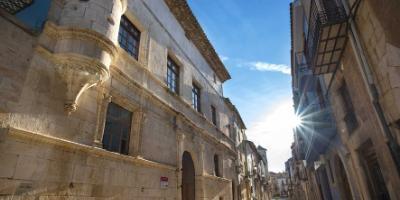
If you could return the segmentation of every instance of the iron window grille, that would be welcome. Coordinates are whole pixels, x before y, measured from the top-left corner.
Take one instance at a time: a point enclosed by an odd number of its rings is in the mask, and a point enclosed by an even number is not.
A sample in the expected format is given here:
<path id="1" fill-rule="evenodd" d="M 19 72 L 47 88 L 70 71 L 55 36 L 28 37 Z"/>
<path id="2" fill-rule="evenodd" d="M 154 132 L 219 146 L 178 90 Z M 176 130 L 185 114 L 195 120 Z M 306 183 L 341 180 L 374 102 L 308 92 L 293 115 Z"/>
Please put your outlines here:
<path id="1" fill-rule="evenodd" d="M 294 59 L 296 67 L 297 68 L 299 72 L 308 72 L 310 70 L 307 64 L 306 58 L 304 53 L 302 52 L 299 52 L 295 53 Z"/>
<path id="2" fill-rule="evenodd" d="M 211 106 L 212 118 L 212 123 L 215 125 L 217 125 L 217 121 L 216 108 L 213 106 Z"/>
<path id="3" fill-rule="evenodd" d="M 140 31 L 124 16 L 122 16 L 121 19 L 120 26 L 119 30 L 118 41 L 121 47 L 129 54 L 136 59 L 138 59 L 139 50 L 140 38 Z"/>
<path id="4" fill-rule="evenodd" d="M 33 0 L 0 0 L 0 7 L 5 10 L 9 13 L 11 14 L 15 14 L 26 7 L 32 4 L 33 2 Z"/>
<path id="5" fill-rule="evenodd" d="M 201 90 L 200 89 L 196 84 L 193 84 L 192 89 L 192 105 L 195 110 L 199 112 L 201 112 L 201 104 L 200 99 L 201 101 L 200 94 Z"/>
<path id="6" fill-rule="evenodd" d="M 345 123 L 347 129 L 350 134 L 358 127 L 358 122 L 355 113 L 354 108 L 350 94 L 347 87 L 345 81 L 339 89 L 339 92 L 342 99 L 345 115 L 343 119 Z"/>
<path id="7" fill-rule="evenodd" d="M 348 25 L 347 21 L 348 17 L 341 2 L 337 0 L 312 0 L 310 7 L 310 15 L 308 26 L 308 32 L 306 38 L 305 52 L 309 65 L 315 75 L 329 73 L 335 71 L 341 59 L 347 40 L 347 35 Z"/>
<path id="8" fill-rule="evenodd" d="M 132 114 L 133 113 L 129 111 L 116 104 L 111 102 L 108 106 L 106 121 L 103 137 L 103 148 L 110 151 L 117 152 L 123 154 L 128 154 L 129 144 L 129 139 L 131 128 Z"/>
<path id="9" fill-rule="evenodd" d="M 167 63 L 167 85 L 170 90 L 171 91 L 177 94 L 179 93 L 179 68 L 177 64 L 169 57 L 168 56 Z"/>
<path id="10" fill-rule="evenodd" d="M 355 132 L 353 131 L 356 130 L 358 126 L 358 122 L 355 114 L 353 113 L 355 112 L 349 112 L 345 115 L 344 119 L 346 126 L 347 129 L 349 133 Z"/>
<path id="11" fill-rule="evenodd" d="M 214 155 L 214 172 L 215 176 L 216 176 L 220 177 L 219 162 L 219 157 L 218 155 Z"/>

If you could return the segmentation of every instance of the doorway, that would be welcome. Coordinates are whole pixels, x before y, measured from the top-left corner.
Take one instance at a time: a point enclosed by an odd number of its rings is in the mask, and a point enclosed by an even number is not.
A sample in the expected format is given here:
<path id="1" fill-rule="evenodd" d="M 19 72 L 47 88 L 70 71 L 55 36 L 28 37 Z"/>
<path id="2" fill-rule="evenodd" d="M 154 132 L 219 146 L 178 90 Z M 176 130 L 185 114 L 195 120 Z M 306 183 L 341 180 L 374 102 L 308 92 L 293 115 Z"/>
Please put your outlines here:
<path id="1" fill-rule="evenodd" d="M 361 162 L 364 168 L 364 171 L 368 180 L 368 185 L 370 193 L 372 198 L 378 200 L 390 200 L 390 198 L 386 185 L 386 183 L 383 176 L 374 147 L 370 139 L 367 142 L 362 145 L 359 151 L 361 156 Z"/>
<path id="2" fill-rule="evenodd" d="M 185 151 L 183 154 L 182 159 L 182 191 L 181 189 L 182 200 L 195 200 L 195 171 L 193 161 L 191 156 L 189 152 Z"/>
<path id="3" fill-rule="evenodd" d="M 337 154 L 335 157 L 335 164 L 337 171 L 338 176 L 337 176 L 339 184 L 338 182 L 338 184 L 341 188 L 340 187 L 341 194 L 341 198 L 344 200 L 353 200 L 350 187 L 345 169 L 343 163 Z"/>

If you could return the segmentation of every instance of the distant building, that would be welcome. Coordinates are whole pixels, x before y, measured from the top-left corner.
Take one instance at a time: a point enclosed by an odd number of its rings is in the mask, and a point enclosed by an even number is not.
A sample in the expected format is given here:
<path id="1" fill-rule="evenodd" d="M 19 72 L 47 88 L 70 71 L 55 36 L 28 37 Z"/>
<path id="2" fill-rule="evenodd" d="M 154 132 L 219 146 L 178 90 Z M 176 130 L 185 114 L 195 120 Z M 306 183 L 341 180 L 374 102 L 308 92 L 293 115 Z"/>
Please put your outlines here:
<path id="1" fill-rule="evenodd" d="M 244 181 L 245 185 L 245 192 L 243 196 L 242 194 L 242 199 L 247 200 L 256 200 L 260 199 L 263 200 L 267 200 L 271 199 L 269 191 L 270 191 L 268 183 L 269 176 L 267 162 L 262 159 L 266 157 L 266 149 L 258 145 L 258 149 L 253 142 L 246 140 L 243 144 L 245 155 L 245 170 L 244 168 L 245 177 Z"/>
<path id="2" fill-rule="evenodd" d="M 285 198 L 283 197 L 288 197 L 289 182 L 288 178 L 288 174 L 285 172 L 278 173 L 272 172 L 270 172 L 270 180 L 272 197 L 280 197 Z"/>

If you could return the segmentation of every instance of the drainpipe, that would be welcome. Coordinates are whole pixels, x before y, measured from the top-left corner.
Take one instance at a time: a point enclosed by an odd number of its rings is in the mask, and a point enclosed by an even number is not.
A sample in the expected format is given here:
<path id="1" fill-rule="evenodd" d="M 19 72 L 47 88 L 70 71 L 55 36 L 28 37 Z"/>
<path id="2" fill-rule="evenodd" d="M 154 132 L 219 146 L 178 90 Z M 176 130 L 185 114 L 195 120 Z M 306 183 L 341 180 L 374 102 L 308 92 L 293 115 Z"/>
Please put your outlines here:
<path id="1" fill-rule="evenodd" d="M 365 50 L 362 45 L 354 19 L 355 14 L 359 4 L 360 4 L 360 0 L 357 0 L 350 9 L 346 2 L 346 0 L 342 0 L 342 4 L 343 4 L 346 11 L 349 16 L 349 26 L 350 30 L 349 35 L 350 42 L 356 54 L 356 58 L 362 73 L 363 80 L 367 87 L 368 94 L 373 104 L 374 109 L 377 114 L 384 133 L 385 138 L 392 157 L 396 165 L 397 171 L 400 175 L 400 147 L 393 136 L 386 119 L 381 105 L 379 101 L 379 92 L 374 82 L 373 77 L 371 71 L 371 67 L 368 62 L 366 55 Z M 355 10 L 354 14 L 351 12 L 355 5 Z"/>

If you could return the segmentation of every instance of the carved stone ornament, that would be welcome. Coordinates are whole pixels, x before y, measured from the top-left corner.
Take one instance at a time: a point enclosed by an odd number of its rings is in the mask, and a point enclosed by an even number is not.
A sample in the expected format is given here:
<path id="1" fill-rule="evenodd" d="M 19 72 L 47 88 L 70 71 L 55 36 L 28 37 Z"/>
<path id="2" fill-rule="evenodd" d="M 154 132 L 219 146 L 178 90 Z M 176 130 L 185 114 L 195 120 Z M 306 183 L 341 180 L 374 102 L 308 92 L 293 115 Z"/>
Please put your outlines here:
<path id="1" fill-rule="evenodd" d="M 117 51 L 117 48 L 111 40 L 95 31 L 88 29 L 83 29 L 67 27 L 61 27 L 49 22 L 45 25 L 44 33 L 55 42 L 55 46 L 52 48 L 38 46 L 37 51 L 51 60 L 66 89 L 65 94 L 65 98 L 64 109 L 68 115 L 77 110 L 77 107 L 79 98 L 83 92 L 92 87 L 103 82 L 109 78 L 109 67 L 112 60 Z"/>
<path id="2" fill-rule="evenodd" d="M 73 55 L 70 54 L 66 55 L 55 55 L 56 64 L 55 66 L 57 71 L 66 87 L 66 93 L 64 108 L 66 113 L 70 114 L 77 109 L 77 103 L 80 96 L 84 91 L 104 81 L 109 78 L 109 73 L 106 66 L 94 59 L 87 57 L 79 55 Z"/>

